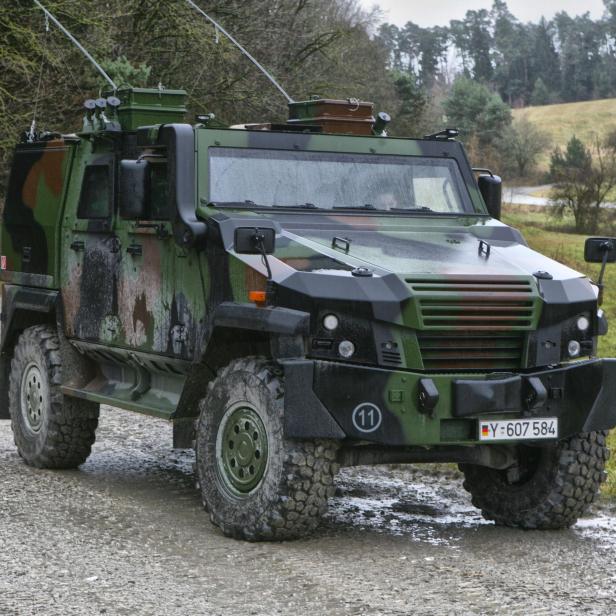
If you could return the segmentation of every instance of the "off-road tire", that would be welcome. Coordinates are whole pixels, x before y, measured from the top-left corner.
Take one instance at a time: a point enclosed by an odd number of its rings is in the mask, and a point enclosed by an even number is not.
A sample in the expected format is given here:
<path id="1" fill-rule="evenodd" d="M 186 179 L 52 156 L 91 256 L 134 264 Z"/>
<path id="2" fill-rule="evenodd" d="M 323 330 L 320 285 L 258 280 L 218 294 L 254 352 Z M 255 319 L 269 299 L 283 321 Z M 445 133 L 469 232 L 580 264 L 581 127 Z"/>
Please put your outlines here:
<path id="1" fill-rule="evenodd" d="M 226 536 L 250 541 L 295 539 L 307 535 L 316 528 L 327 507 L 327 499 L 334 495 L 333 477 L 338 467 L 336 463 L 337 442 L 328 440 L 294 440 L 285 438 L 283 425 L 284 395 L 283 378 L 279 370 L 264 358 L 243 358 L 232 362 L 220 371 L 210 386 L 206 397 L 201 401 L 196 433 L 196 471 L 203 502 L 213 524 L 217 525 Z M 260 482 L 247 493 L 238 494 L 230 484 L 217 452 L 222 446 L 219 440 L 236 410 L 245 408 L 257 413 L 267 437 L 267 460 Z"/>
<path id="2" fill-rule="evenodd" d="M 542 447 L 534 454 L 537 458 L 530 473 L 516 483 L 509 483 L 506 472 L 468 464 L 459 465 L 465 476 L 464 487 L 471 495 L 473 505 L 482 511 L 482 516 L 500 525 L 530 529 L 561 529 L 570 527 L 582 516 L 594 500 L 601 484 L 606 479 L 605 465 L 610 453 L 606 446 L 607 431 L 580 433 L 557 444 Z M 530 454 L 531 448 L 527 447 L 523 450 Z"/>
<path id="3" fill-rule="evenodd" d="M 58 469 L 76 468 L 86 460 L 94 443 L 99 414 L 99 404 L 65 396 L 60 392 L 62 365 L 59 338 L 54 328 L 48 325 L 37 325 L 24 330 L 15 346 L 9 381 L 9 407 L 14 440 L 20 455 L 26 463 L 37 468 Z M 22 386 L 26 397 L 38 389 L 41 394 L 35 422 L 31 419 L 26 407 L 22 403 Z"/>

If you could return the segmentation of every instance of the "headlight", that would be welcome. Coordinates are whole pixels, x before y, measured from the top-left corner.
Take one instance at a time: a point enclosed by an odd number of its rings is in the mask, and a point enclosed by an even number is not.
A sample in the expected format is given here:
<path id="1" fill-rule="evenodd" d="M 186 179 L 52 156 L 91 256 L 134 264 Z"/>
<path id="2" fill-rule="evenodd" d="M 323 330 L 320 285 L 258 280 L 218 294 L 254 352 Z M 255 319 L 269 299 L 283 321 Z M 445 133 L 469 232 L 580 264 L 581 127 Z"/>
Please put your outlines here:
<path id="1" fill-rule="evenodd" d="M 568 348 L 567 346 L 568 353 L 571 358 L 577 357 L 579 356 L 581 351 L 581 347 L 580 343 L 576 340 L 571 340 L 568 344 Z"/>
<path id="2" fill-rule="evenodd" d="M 347 340 L 343 340 L 338 347 L 338 351 L 341 356 L 345 358 L 351 358 L 355 352 L 355 345 L 351 341 Z"/>
<path id="3" fill-rule="evenodd" d="M 577 326 L 578 330 L 582 332 L 586 332 L 589 328 L 590 327 L 590 323 L 589 319 L 585 316 L 580 316 L 577 320 Z"/>
<path id="4" fill-rule="evenodd" d="M 323 319 L 323 326 L 326 330 L 330 331 L 334 331 L 338 327 L 339 323 L 338 317 L 333 314 L 327 314 Z"/>

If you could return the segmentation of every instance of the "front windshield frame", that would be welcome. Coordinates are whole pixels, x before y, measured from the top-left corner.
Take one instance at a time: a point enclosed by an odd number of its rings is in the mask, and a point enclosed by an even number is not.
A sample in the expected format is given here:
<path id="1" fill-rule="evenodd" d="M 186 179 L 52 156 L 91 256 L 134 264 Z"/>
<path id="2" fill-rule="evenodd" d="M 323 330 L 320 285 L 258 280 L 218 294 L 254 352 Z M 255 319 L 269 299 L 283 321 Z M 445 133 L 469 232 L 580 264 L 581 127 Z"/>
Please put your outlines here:
<path id="1" fill-rule="evenodd" d="M 456 156 L 446 155 L 436 156 L 425 153 L 419 154 L 392 154 L 384 152 L 374 152 L 340 151 L 329 149 L 298 149 L 280 148 L 270 143 L 263 147 L 256 146 L 242 147 L 215 142 L 207 147 L 208 202 L 223 206 L 245 209 L 263 208 L 268 211 L 275 211 L 279 209 L 312 209 L 320 212 L 376 215 L 391 214 L 413 214 L 459 216 L 470 215 L 483 215 L 478 211 L 469 193 L 466 177 Z M 262 160 L 268 157 L 281 156 L 304 160 L 313 158 L 321 162 L 329 160 L 354 163 L 369 164 L 373 162 L 382 165 L 386 163 L 410 167 L 415 162 L 419 165 L 450 170 L 451 188 L 457 201 L 457 208 L 449 211 L 429 209 L 430 203 L 402 204 L 402 208 L 382 209 L 378 207 L 371 207 L 366 198 L 367 208 L 364 203 L 341 203 L 332 207 L 320 207 L 317 199 L 300 199 L 301 203 L 261 203 L 259 199 L 219 198 L 218 194 L 212 194 L 212 166 L 217 154 L 221 157 L 238 157 L 253 158 Z"/>

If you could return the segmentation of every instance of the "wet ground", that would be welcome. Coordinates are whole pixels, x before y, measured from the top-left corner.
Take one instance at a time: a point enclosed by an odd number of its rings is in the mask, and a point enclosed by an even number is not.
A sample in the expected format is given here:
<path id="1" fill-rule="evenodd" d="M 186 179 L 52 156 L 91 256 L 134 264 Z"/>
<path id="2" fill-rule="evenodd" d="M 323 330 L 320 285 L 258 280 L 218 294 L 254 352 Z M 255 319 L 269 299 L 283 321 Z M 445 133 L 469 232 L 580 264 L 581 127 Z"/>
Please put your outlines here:
<path id="1" fill-rule="evenodd" d="M 527 532 L 498 528 L 482 520 L 462 490 L 460 477 L 454 472 L 429 473 L 417 467 L 344 469 L 337 480 L 337 493 L 323 527 L 311 539 L 281 544 L 249 544 L 226 539 L 208 521 L 192 483 L 192 452 L 170 450 L 171 430 L 165 422 L 104 408 L 94 454 L 79 471 L 41 471 L 24 466 L 14 450 L 9 423 L 0 420 L 0 615 L 79 615 L 302 615 L 555 614 L 616 614 L 616 512 L 604 503 L 568 532 Z"/>

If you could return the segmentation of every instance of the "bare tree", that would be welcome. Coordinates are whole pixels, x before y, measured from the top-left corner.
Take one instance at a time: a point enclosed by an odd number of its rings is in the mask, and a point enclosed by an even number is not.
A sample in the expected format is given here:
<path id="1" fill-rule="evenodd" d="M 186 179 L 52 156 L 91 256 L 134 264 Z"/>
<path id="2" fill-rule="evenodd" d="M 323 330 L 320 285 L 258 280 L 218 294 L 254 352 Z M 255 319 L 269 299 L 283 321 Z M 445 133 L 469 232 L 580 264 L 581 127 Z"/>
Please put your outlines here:
<path id="1" fill-rule="evenodd" d="M 505 171 L 520 178 L 528 177 L 535 169 L 539 156 L 550 147 L 551 141 L 549 135 L 525 117 L 515 119 L 510 127 L 505 130 L 498 144 L 505 166 Z"/>

